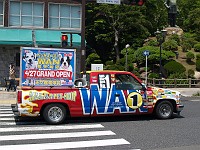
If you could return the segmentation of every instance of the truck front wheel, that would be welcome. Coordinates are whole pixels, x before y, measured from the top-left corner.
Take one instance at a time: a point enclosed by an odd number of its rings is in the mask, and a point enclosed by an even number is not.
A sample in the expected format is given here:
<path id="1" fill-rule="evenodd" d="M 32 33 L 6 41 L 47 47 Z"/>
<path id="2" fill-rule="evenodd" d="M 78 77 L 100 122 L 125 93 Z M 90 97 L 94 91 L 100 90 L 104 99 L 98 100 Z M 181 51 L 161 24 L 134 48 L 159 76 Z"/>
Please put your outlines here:
<path id="1" fill-rule="evenodd" d="M 43 114 L 43 116 L 45 120 L 48 124 L 59 124 L 63 123 L 63 122 L 66 118 L 66 108 L 61 104 L 51 104 L 47 105 L 44 109 Z"/>
<path id="2" fill-rule="evenodd" d="M 160 119 L 168 119 L 172 117 L 173 109 L 173 108 L 172 104 L 168 101 L 164 101 L 160 102 L 156 107 L 155 110 L 156 116 Z"/>

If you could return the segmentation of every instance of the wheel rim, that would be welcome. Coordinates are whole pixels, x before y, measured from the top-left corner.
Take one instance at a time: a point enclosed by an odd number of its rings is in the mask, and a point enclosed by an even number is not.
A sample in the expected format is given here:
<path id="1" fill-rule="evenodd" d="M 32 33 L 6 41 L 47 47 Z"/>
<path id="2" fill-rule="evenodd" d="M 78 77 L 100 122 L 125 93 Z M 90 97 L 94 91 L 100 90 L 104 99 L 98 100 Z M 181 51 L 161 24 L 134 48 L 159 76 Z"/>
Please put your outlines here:
<path id="1" fill-rule="evenodd" d="M 49 117 L 52 121 L 57 122 L 61 120 L 63 116 L 63 114 L 62 110 L 58 107 L 53 107 L 49 109 L 48 114 Z"/>
<path id="2" fill-rule="evenodd" d="M 159 110 L 161 115 L 164 117 L 168 117 L 171 113 L 171 107 L 167 104 L 163 104 L 160 108 Z"/>

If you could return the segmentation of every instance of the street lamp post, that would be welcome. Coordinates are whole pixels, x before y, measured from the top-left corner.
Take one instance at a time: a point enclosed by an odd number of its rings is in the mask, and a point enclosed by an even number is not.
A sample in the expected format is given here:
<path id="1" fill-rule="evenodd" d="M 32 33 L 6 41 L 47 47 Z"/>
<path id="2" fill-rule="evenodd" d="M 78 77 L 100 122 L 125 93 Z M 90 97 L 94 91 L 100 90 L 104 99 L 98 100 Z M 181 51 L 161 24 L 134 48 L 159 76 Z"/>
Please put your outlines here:
<path id="1" fill-rule="evenodd" d="M 157 29 L 157 31 L 155 32 L 157 40 L 159 43 L 160 50 L 159 65 L 159 77 L 162 78 L 162 44 L 165 40 L 167 32 L 167 30 L 164 30 L 164 29 L 160 31 Z"/>
<path id="2" fill-rule="evenodd" d="M 127 65 L 128 67 L 127 63 L 128 59 L 127 58 L 128 48 L 131 46 L 128 44 L 125 46 L 126 50 L 126 58 L 125 71 L 127 71 Z"/>

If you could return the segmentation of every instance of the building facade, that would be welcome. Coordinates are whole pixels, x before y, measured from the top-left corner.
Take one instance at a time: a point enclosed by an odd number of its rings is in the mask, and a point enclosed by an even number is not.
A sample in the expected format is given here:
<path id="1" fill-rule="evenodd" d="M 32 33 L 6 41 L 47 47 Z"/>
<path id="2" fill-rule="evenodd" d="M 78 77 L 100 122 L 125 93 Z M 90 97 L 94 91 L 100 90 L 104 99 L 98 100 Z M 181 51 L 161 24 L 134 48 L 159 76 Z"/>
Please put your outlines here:
<path id="1" fill-rule="evenodd" d="M 77 64 L 81 64 L 80 63 L 81 53 L 81 43 L 82 13 L 82 5 L 81 0 L 0 0 L 0 79 L 2 84 L 4 77 L 8 78 L 9 65 L 12 61 L 16 67 L 16 77 L 19 77 L 20 61 L 20 47 L 26 46 L 27 47 L 48 47 L 57 48 L 61 47 L 61 36 L 63 32 L 67 33 L 69 41 L 68 48 L 77 48 Z M 80 72 L 80 66 L 78 65 L 76 70 Z"/>

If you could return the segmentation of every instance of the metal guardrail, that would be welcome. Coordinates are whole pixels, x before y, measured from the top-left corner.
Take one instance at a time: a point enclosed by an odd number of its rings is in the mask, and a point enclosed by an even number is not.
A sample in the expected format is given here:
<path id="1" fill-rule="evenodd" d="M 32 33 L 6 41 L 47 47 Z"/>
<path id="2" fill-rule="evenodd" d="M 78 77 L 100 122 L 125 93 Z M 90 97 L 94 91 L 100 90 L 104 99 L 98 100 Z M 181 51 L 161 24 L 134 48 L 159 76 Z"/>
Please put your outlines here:
<path id="1" fill-rule="evenodd" d="M 153 78 L 153 79 L 148 78 L 147 82 L 149 86 L 167 87 L 172 88 L 200 88 L 200 79 L 194 79 L 190 78 L 186 79 L 175 79 L 177 78 L 173 79 L 157 79 Z"/>

